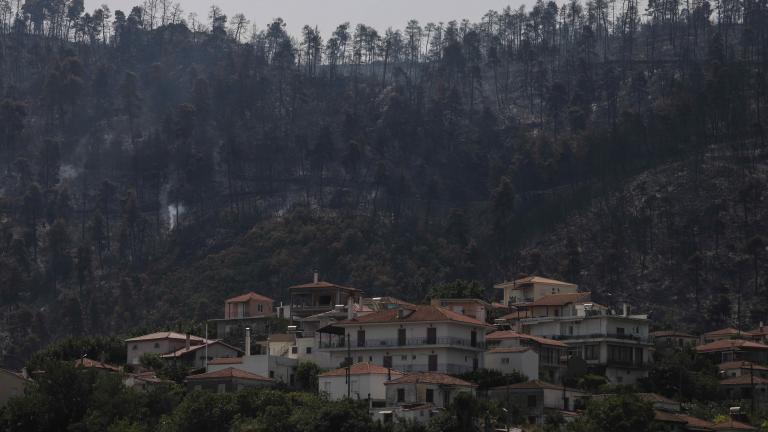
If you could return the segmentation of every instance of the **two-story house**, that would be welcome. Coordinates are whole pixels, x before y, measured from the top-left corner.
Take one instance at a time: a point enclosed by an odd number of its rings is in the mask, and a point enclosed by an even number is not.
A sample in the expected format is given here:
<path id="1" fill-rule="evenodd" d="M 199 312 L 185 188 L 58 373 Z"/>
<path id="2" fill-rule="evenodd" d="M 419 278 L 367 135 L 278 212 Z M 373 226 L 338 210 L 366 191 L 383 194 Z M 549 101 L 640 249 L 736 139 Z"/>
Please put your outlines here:
<path id="1" fill-rule="evenodd" d="M 446 374 L 430 372 L 420 372 L 405 375 L 385 382 L 386 392 L 386 408 L 379 411 L 374 411 L 374 419 L 379 419 L 388 422 L 394 419 L 399 419 L 421 423 L 425 423 L 441 409 L 447 408 L 458 394 L 464 392 L 475 395 L 477 385 Z"/>
<path id="2" fill-rule="evenodd" d="M 565 360 L 569 347 L 563 342 L 547 338 L 523 334 L 513 331 L 505 331 L 498 331 L 488 334 L 486 338 L 488 350 L 485 354 L 485 368 L 497 370 L 508 374 L 516 371 L 521 373 L 531 380 L 542 379 L 549 382 L 559 383 L 565 370 Z"/>
<path id="3" fill-rule="evenodd" d="M 480 299 L 431 299 L 430 304 L 433 306 L 439 306 L 473 318 L 479 321 L 485 322 L 487 317 L 488 310 L 492 308 L 490 304 Z"/>
<path id="4" fill-rule="evenodd" d="M 327 395 L 330 400 L 340 400 L 348 397 L 354 400 L 369 400 L 373 407 L 380 407 L 385 405 L 386 395 L 385 383 L 393 379 L 397 379 L 403 376 L 401 372 L 365 362 L 353 364 L 348 368 L 339 368 L 321 373 L 318 377 L 318 391 Z"/>
<path id="5" fill-rule="evenodd" d="M 444 308 L 428 305 L 421 305 L 386 310 L 371 313 L 335 323 L 318 331 L 325 334 L 320 344 L 320 349 L 330 353 L 331 361 L 340 365 L 346 361 L 359 362 L 365 361 L 404 372 L 431 371 L 449 373 L 463 373 L 482 367 L 486 333 L 494 327 L 483 322 Z"/>
<path id="6" fill-rule="evenodd" d="M 646 315 L 630 314 L 628 306 L 624 306 L 623 311 L 618 313 L 589 300 L 589 293 L 547 295 L 533 302 L 529 307 L 530 317 L 519 321 L 523 333 L 564 341 L 569 346 L 569 355 L 575 355 L 585 360 L 591 372 L 605 375 L 613 384 L 633 384 L 640 378 L 647 376 L 647 365 L 651 358 L 650 349 L 652 345 L 649 339 L 649 321 Z"/>
<path id="7" fill-rule="evenodd" d="M 171 353 L 181 349 L 204 344 L 207 340 L 197 336 L 172 332 L 157 332 L 132 338 L 126 339 L 127 363 L 131 365 L 139 365 L 141 357 L 145 354 L 154 354 L 159 356 Z"/>
<path id="8" fill-rule="evenodd" d="M 566 294 L 578 292 L 578 285 L 537 276 L 524 277 L 513 281 L 505 282 L 494 285 L 494 288 L 503 290 L 502 304 L 507 307 L 517 305 L 523 305 L 531 303 L 545 296 L 556 294 Z"/>
<path id="9" fill-rule="evenodd" d="M 224 338 L 231 337 L 230 340 L 239 340 L 247 326 L 254 336 L 262 336 L 267 335 L 270 331 L 269 327 L 271 320 L 275 315 L 273 306 L 274 301 L 270 298 L 254 292 L 250 292 L 245 294 L 230 298 L 225 301 L 224 308 L 224 318 L 212 319 L 208 321 L 215 326 L 216 334 L 217 338 Z"/>
<path id="10" fill-rule="evenodd" d="M 347 287 L 332 283 L 319 280 L 318 272 L 315 272 L 313 282 L 299 285 L 295 285 L 288 288 L 290 299 L 290 310 L 291 320 L 293 321 L 313 315 L 334 310 L 337 305 L 346 305 L 351 302 L 354 303 L 360 303 L 363 292 L 357 288 Z"/>

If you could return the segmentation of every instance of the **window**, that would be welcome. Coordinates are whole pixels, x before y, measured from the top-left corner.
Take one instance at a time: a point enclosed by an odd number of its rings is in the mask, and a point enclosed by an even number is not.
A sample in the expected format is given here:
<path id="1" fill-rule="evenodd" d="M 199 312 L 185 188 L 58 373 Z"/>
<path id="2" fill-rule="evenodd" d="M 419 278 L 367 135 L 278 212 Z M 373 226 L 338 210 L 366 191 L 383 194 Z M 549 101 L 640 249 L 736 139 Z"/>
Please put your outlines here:
<path id="1" fill-rule="evenodd" d="M 219 385 L 218 383 L 218 387 L 217 389 L 218 393 L 225 393 L 226 389 L 226 385 L 224 383 L 220 383 Z"/>
<path id="2" fill-rule="evenodd" d="M 510 363 L 510 358 L 502 358 L 501 360 L 501 364 L 505 365 L 509 365 Z"/>
<path id="3" fill-rule="evenodd" d="M 306 347 L 306 354 L 311 354 L 312 352 L 312 347 Z"/>
<path id="4" fill-rule="evenodd" d="M 476 347 L 477 345 L 477 332 L 474 330 L 472 330 L 471 333 L 471 337 L 470 344 L 472 347 Z"/>
<path id="5" fill-rule="evenodd" d="M 537 407 L 537 399 L 536 395 L 529 395 L 527 398 L 527 405 L 529 408 L 533 408 Z"/>
<path id="6" fill-rule="evenodd" d="M 358 330 L 357 333 L 357 346 L 360 347 L 365 347 L 365 331 L 363 330 Z"/>
<path id="7" fill-rule="evenodd" d="M 263 312 L 263 304 L 258 304 L 257 307 L 257 311 L 259 312 Z"/>
<path id="8" fill-rule="evenodd" d="M 556 308 L 554 311 L 554 315 L 555 317 L 559 317 L 560 315 L 560 310 Z"/>
<path id="9" fill-rule="evenodd" d="M 405 389 L 401 388 L 399 389 L 397 389 L 397 402 L 400 403 L 404 402 L 405 400 Z"/>
<path id="10" fill-rule="evenodd" d="M 362 356 L 358 356 L 357 361 L 359 363 L 361 363 L 363 361 L 363 357 Z"/>
<path id="11" fill-rule="evenodd" d="M 587 360 L 599 360 L 599 346 L 597 345 L 585 345 L 584 348 L 584 359 Z"/>
<path id="12" fill-rule="evenodd" d="M 269 371 L 269 376 L 270 378 L 274 378 L 275 376 L 275 372 L 273 371 Z"/>
<path id="13" fill-rule="evenodd" d="M 473 371 L 476 371 L 479 367 L 479 360 L 476 356 L 473 360 Z"/>
<path id="14" fill-rule="evenodd" d="M 136 344 L 134 344 L 132 348 L 132 350 L 136 350 L 138 349 L 138 345 Z"/>
<path id="15" fill-rule="evenodd" d="M 331 305 L 331 296 L 320 296 L 318 299 L 318 304 L 322 306 L 323 306 Z"/>
<path id="16" fill-rule="evenodd" d="M 432 389 L 427 389 L 426 392 L 426 402 L 429 403 L 434 403 L 434 390 Z"/>
<path id="17" fill-rule="evenodd" d="M 298 347 L 297 346 L 293 346 L 291 349 L 292 354 L 297 354 L 298 350 Z"/>
<path id="18" fill-rule="evenodd" d="M 388 368 L 392 368 L 392 356 L 386 355 L 384 356 L 383 357 L 383 367 Z"/>
<path id="19" fill-rule="evenodd" d="M 401 358 L 402 361 L 406 361 L 408 360 L 408 356 L 406 355 L 402 355 Z"/>
<path id="20" fill-rule="evenodd" d="M 624 336 L 625 334 L 625 329 L 620 327 L 617 327 L 616 330 L 618 336 Z"/>
<path id="21" fill-rule="evenodd" d="M 571 324 L 571 326 L 569 326 L 569 335 L 573 335 L 574 333 L 574 328 Z"/>
<path id="22" fill-rule="evenodd" d="M 154 348 L 160 348 L 160 346 L 159 342 L 155 342 L 154 344 Z"/>

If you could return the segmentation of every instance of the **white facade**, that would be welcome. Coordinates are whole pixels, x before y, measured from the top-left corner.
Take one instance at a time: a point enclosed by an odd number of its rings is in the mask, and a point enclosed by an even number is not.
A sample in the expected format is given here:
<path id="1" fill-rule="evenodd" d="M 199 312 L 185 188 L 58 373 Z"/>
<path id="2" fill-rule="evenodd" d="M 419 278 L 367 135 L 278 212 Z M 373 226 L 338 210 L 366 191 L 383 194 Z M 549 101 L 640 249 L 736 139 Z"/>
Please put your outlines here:
<path id="1" fill-rule="evenodd" d="M 484 368 L 499 371 L 505 374 L 510 374 L 516 371 L 522 373 L 530 380 L 539 380 L 539 356 L 533 349 L 525 349 L 524 351 L 506 352 L 503 350 L 493 350 L 485 353 L 485 363 Z"/>
<path id="2" fill-rule="evenodd" d="M 330 353 L 330 363 L 337 365 L 342 363 L 349 353 L 354 362 L 368 362 L 406 372 L 433 371 L 448 373 L 463 373 L 482 367 L 485 342 L 486 327 L 456 322 L 394 322 L 392 323 L 374 323 L 344 324 L 345 332 L 349 335 L 350 347 L 346 347 L 346 342 L 340 338 L 335 341 L 323 342 L 321 350 Z"/>
<path id="3" fill-rule="evenodd" d="M 349 390 L 350 398 L 354 400 L 366 400 L 370 399 L 373 402 L 386 400 L 386 389 L 384 383 L 388 381 L 388 376 L 384 374 L 371 373 L 369 374 L 358 374 L 350 376 L 349 389 L 347 383 L 346 376 L 341 375 L 329 376 L 319 376 L 318 381 L 319 391 L 328 395 L 330 400 L 338 400 L 346 398 Z M 392 377 L 397 378 L 402 374 L 394 372 Z"/>
<path id="4" fill-rule="evenodd" d="M 231 363 L 229 362 L 218 364 L 214 361 L 212 365 L 209 361 L 207 372 L 212 372 L 225 369 L 231 367 L 262 376 L 270 378 L 289 385 L 293 385 L 295 373 L 298 362 L 294 359 L 283 357 L 264 355 L 252 355 L 238 358 L 239 363 Z"/>

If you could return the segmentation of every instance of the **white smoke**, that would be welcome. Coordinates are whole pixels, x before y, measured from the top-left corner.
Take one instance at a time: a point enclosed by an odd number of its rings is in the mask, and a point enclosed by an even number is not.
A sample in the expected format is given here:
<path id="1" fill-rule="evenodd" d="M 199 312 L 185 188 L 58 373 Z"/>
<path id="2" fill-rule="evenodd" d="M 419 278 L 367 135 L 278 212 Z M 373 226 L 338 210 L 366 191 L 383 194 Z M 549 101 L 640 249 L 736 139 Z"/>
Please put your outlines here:
<path id="1" fill-rule="evenodd" d="M 172 204 L 167 206 L 169 218 L 169 231 L 172 231 L 178 224 L 179 220 L 182 216 L 186 210 L 182 203 Z"/>
<path id="2" fill-rule="evenodd" d="M 78 176 L 79 172 L 77 168 L 72 165 L 68 164 L 62 164 L 59 169 L 59 178 L 63 181 L 73 180 Z"/>

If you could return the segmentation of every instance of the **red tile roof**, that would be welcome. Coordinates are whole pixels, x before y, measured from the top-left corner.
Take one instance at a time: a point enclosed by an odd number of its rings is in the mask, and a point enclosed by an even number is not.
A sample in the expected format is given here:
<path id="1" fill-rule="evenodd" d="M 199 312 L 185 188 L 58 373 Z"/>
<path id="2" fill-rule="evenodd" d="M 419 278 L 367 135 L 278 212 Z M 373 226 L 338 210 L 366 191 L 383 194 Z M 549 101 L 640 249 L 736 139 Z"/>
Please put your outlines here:
<path id="1" fill-rule="evenodd" d="M 720 423 L 714 425 L 713 429 L 716 431 L 725 431 L 738 430 L 753 431 L 758 429 L 750 425 L 730 419 L 724 422 Z"/>
<path id="2" fill-rule="evenodd" d="M 768 349 L 768 345 L 739 339 L 720 339 L 707 344 L 697 346 L 695 350 L 700 353 L 723 351 L 741 349 Z"/>
<path id="3" fill-rule="evenodd" d="M 575 284 L 570 283 L 547 278 L 538 276 L 527 276 L 529 277 L 520 278 L 514 281 L 509 281 L 497 284 L 496 287 L 511 284 L 519 285 L 532 284 L 543 284 L 550 285 L 571 286 L 575 286 Z"/>
<path id="4" fill-rule="evenodd" d="M 528 347 L 509 347 L 505 348 L 493 348 L 488 350 L 487 353 L 520 353 L 529 351 L 531 349 Z"/>
<path id="5" fill-rule="evenodd" d="M 231 367 L 220 370 L 196 375 L 187 376 L 187 380 L 202 380 L 211 379 L 234 378 L 267 382 L 272 382 L 275 380 L 256 374 L 255 374 Z"/>
<path id="6" fill-rule="evenodd" d="M 418 306 L 408 308 L 404 307 L 395 309 L 390 309 L 372 313 L 349 320 L 341 321 L 334 325 L 350 325 L 374 323 L 420 322 L 434 322 L 447 321 L 460 322 L 477 326 L 492 328 L 492 326 L 483 322 L 456 312 L 440 307 L 428 305 L 416 305 Z M 398 310 L 406 311 L 402 318 L 398 318 Z"/>
<path id="7" fill-rule="evenodd" d="M 207 346 L 217 345 L 221 345 L 231 349 L 239 354 L 244 352 L 238 348 L 237 348 L 218 340 L 210 341 L 207 343 L 197 345 L 193 345 L 188 348 L 184 347 L 173 352 L 159 356 L 165 358 L 174 358 L 179 357 L 198 350 L 202 349 Z"/>
<path id="8" fill-rule="evenodd" d="M 361 375 L 374 374 L 385 375 L 390 374 L 394 377 L 399 377 L 403 375 L 403 373 L 366 362 L 357 363 L 350 366 L 350 375 Z M 340 368 L 318 374 L 321 377 L 325 377 L 346 376 L 347 372 L 347 368 Z"/>
<path id="9" fill-rule="evenodd" d="M 136 337 L 127 339 L 126 338 L 125 342 L 130 342 L 147 341 L 167 339 L 178 340 L 186 340 L 187 336 L 188 335 L 175 332 L 157 332 Z M 206 339 L 193 335 L 189 335 L 191 341 L 198 342 L 204 342 Z"/>
<path id="10" fill-rule="evenodd" d="M 726 328 L 712 331 L 703 334 L 703 336 L 735 336 L 739 335 L 748 336 L 754 336 L 754 334 L 748 331 L 739 330 L 735 328 Z"/>
<path id="11" fill-rule="evenodd" d="M 91 368 L 96 369 L 100 369 L 114 372 L 118 372 L 120 369 L 116 366 L 86 358 L 81 358 L 74 362 L 75 367 Z"/>
<path id="12" fill-rule="evenodd" d="M 542 345 L 544 345 L 567 348 L 567 344 L 552 339 L 520 333 L 510 330 L 503 331 L 498 331 L 491 333 L 486 336 L 486 340 L 522 339 L 524 339 L 532 341 Z"/>
<path id="13" fill-rule="evenodd" d="M 720 381 L 720 386 L 741 386 L 754 384 L 757 385 L 768 385 L 768 379 L 764 378 L 760 376 L 752 375 L 740 375 L 740 376 L 729 378 L 724 379 Z"/>
<path id="14" fill-rule="evenodd" d="M 347 287 L 323 281 L 320 281 L 316 283 L 310 283 L 291 286 L 287 289 L 321 289 L 336 288 L 348 291 L 352 291 L 361 292 L 358 288 Z"/>
<path id="15" fill-rule="evenodd" d="M 416 373 L 407 374 L 397 379 L 385 382 L 385 385 L 394 384 L 420 383 L 455 386 L 476 387 L 478 386 L 473 383 L 445 374 L 434 372 L 420 372 Z"/>
<path id="16" fill-rule="evenodd" d="M 679 337 L 696 338 L 696 336 L 694 335 L 683 332 L 668 330 L 660 331 L 651 332 L 650 335 L 654 337 Z"/>
<path id="17" fill-rule="evenodd" d="M 714 431 L 714 424 L 708 421 L 694 417 L 683 414 L 676 414 L 677 417 L 681 419 L 686 421 L 686 429 L 694 431 Z"/>
<path id="18" fill-rule="evenodd" d="M 551 294 L 534 301 L 531 305 L 534 306 L 562 306 L 567 304 L 590 300 L 591 296 L 591 292 L 583 292 L 581 293 Z"/>
<path id="19" fill-rule="evenodd" d="M 686 424 L 688 422 L 676 414 L 664 411 L 656 410 L 654 411 L 655 417 L 654 415 L 654 420 L 661 422 L 678 423 L 682 424 Z"/>
<path id="20" fill-rule="evenodd" d="M 226 300 L 226 303 L 235 303 L 246 302 L 252 300 L 262 301 L 267 302 L 272 302 L 275 300 L 254 292 L 250 292 L 245 294 L 231 298 Z"/>
<path id="21" fill-rule="evenodd" d="M 530 316 L 530 311 L 526 309 L 527 310 L 520 310 L 513 312 L 507 314 L 501 317 L 501 319 L 508 320 L 512 319 L 516 319 L 529 318 Z"/>

